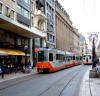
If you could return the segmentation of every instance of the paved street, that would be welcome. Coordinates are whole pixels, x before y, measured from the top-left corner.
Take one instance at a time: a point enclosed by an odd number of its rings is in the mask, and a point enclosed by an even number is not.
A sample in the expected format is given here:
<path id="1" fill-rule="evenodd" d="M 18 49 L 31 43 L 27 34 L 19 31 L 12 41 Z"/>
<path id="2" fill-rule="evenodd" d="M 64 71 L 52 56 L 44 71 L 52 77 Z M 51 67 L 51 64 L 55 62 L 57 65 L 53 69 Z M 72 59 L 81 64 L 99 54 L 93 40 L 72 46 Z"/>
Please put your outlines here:
<path id="1" fill-rule="evenodd" d="M 79 94 L 80 86 L 82 78 L 87 70 L 88 70 L 89 66 L 80 65 L 78 66 L 77 66 L 63 70 L 53 73 L 45 74 L 37 74 L 37 73 L 32 76 L 33 75 L 25 77 L 22 78 L 9 81 L 7 81 L 1 84 L 0 82 L 0 96 L 78 96 Z"/>

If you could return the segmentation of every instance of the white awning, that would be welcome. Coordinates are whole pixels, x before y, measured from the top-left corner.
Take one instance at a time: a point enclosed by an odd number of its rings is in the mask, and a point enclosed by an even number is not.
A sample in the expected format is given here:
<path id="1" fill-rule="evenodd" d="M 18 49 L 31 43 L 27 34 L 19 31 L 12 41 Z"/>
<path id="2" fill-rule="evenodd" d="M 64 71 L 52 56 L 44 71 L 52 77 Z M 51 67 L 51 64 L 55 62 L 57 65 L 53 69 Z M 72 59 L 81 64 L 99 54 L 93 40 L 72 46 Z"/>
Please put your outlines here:
<path id="1" fill-rule="evenodd" d="M 8 55 L 6 52 L 2 51 L 0 51 L 0 57 L 2 55 L 3 56 Z"/>

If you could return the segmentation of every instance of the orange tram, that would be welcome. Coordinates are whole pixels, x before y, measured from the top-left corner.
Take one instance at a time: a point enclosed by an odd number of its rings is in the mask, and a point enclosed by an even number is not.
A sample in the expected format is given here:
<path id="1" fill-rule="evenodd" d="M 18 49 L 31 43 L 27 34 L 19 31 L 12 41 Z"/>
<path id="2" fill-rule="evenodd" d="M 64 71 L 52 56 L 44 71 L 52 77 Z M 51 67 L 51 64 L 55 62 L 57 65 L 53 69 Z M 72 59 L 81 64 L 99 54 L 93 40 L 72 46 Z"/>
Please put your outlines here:
<path id="1" fill-rule="evenodd" d="M 92 55 L 91 54 L 87 54 L 83 56 L 83 64 L 86 65 L 92 65 L 93 64 L 92 59 Z"/>
<path id="2" fill-rule="evenodd" d="M 74 54 L 74 53 L 63 51 L 55 49 L 45 49 L 47 48 L 43 49 L 45 48 L 40 48 L 39 50 L 38 48 L 37 55 L 38 60 L 37 63 L 37 71 L 40 72 L 52 72 L 60 70 L 66 68 L 78 65 L 82 63 L 82 57 Z"/>

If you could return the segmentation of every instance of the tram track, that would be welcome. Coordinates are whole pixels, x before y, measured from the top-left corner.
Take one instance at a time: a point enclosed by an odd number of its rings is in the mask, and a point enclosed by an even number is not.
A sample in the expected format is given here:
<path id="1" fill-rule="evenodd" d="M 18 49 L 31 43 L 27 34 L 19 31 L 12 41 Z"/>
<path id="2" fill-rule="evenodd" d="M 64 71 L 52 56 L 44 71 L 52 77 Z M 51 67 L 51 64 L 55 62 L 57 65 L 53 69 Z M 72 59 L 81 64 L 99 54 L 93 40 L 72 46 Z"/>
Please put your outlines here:
<path id="1" fill-rule="evenodd" d="M 51 89 L 53 89 L 54 86 L 56 86 L 60 84 L 58 82 L 61 82 L 62 81 L 62 78 L 66 77 L 66 76 L 68 76 L 72 74 L 71 78 L 67 81 L 67 83 L 66 83 L 67 84 L 62 87 L 62 88 L 57 96 L 61 96 L 65 88 L 70 84 L 71 81 L 73 81 L 73 80 L 80 73 L 80 71 L 83 71 L 81 70 L 82 69 L 82 66 L 80 68 L 77 69 L 79 71 L 75 72 L 76 71 L 76 69 L 73 70 L 71 70 L 71 72 L 70 71 L 60 79 L 54 82 L 54 83 L 52 83 L 52 85 L 39 94 L 38 96 L 47 96 L 47 95 L 44 95 L 47 92 L 49 93 L 48 91 Z M 75 74 L 73 75 L 73 73 Z M 74 73 L 75 72 L 75 73 Z M 49 95 L 48 96 L 49 96 Z M 51 95 L 50 96 L 51 96 Z"/>
<path id="2" fill-rule="evenodd" d="M 72 76 L 72 77 L 66 84 L 63 88 L 58 96 L 62 96 L 63 91 L 67 88 L 70 83 L 80 74 L 80 72 L 76 72 L 75 75 Z M 85 71 L 83 70 L 85 69 L 81 70 L 81 72 Z"/>
<path id="3" fill-rule="evenodd" d="M 26 78 L 24 75 L 25 79 L 22 78 L 22 79 L 18 81 L 11 84 L 9 84 L 0 88 L 0 91 L 4 90 L 11 87 L 16 86 L 16 85 L 24 83 L 30 80 L 32 80 L 40 77 L 44 75 L 38 74 L 35 74 L 28 76 L 28 79 L 26 75 Z M 12 79 L 15 80 L 17 79 Z M 4 80 L 4 82 L 5 82 L 5 81 Z"/>
<path id="4" fill-rule="evenodd" d="M 45 74 L 47 75 L 41 74 L 35 74 L 28 76 L 26 76 L 23 80 L 23 78 L 20 80 L 13 83 L 9 84 L 5 86 L 3 86 L 1 87 L 0 85 L 0 92 L 11 87 L 13 87 L 26 82 L 30 80 L 32 80 L 45 76 L 52 74 L 54 73 L 49 73 L 51 74 Z M 77 70 L 81 69 L 83 67 L 81 66 L 80 65 L 78 69 L 76 67 L 74 70 L 68 70 L 69 72 L 65 75 L 71 74 L 77 69 Z M 39 93 L 41 94 L 37 96 L 40 96 L 44 93 L 51 88 L 53 84 L 60 81 L 60 78 L 59 80 L 54 82 L 51 86 L 51 87 L 47 88 L 46 90 L 41 93 Z M 64 75 L 63 77 L 65 77 Z M 27 79 L 27 77 L 28 77 L 28 78 Z"/>

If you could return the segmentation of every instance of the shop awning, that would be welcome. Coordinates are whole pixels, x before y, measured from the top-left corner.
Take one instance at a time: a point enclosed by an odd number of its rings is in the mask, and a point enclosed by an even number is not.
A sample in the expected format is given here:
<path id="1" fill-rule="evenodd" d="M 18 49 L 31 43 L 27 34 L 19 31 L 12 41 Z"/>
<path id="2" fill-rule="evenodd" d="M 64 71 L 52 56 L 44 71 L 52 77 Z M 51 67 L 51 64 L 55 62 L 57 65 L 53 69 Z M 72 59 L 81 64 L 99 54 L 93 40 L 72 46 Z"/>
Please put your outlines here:
<path id="1" fill-rule="evenodd" d="M 25 53 L 21 51 L 17 50 L 9 49 L 4 48 L 0 48 L 0 52 L 2 52 L 8 55 L 12 55 L 23 56 L 28 56 L 26 55 L 25 54 Z"/>

